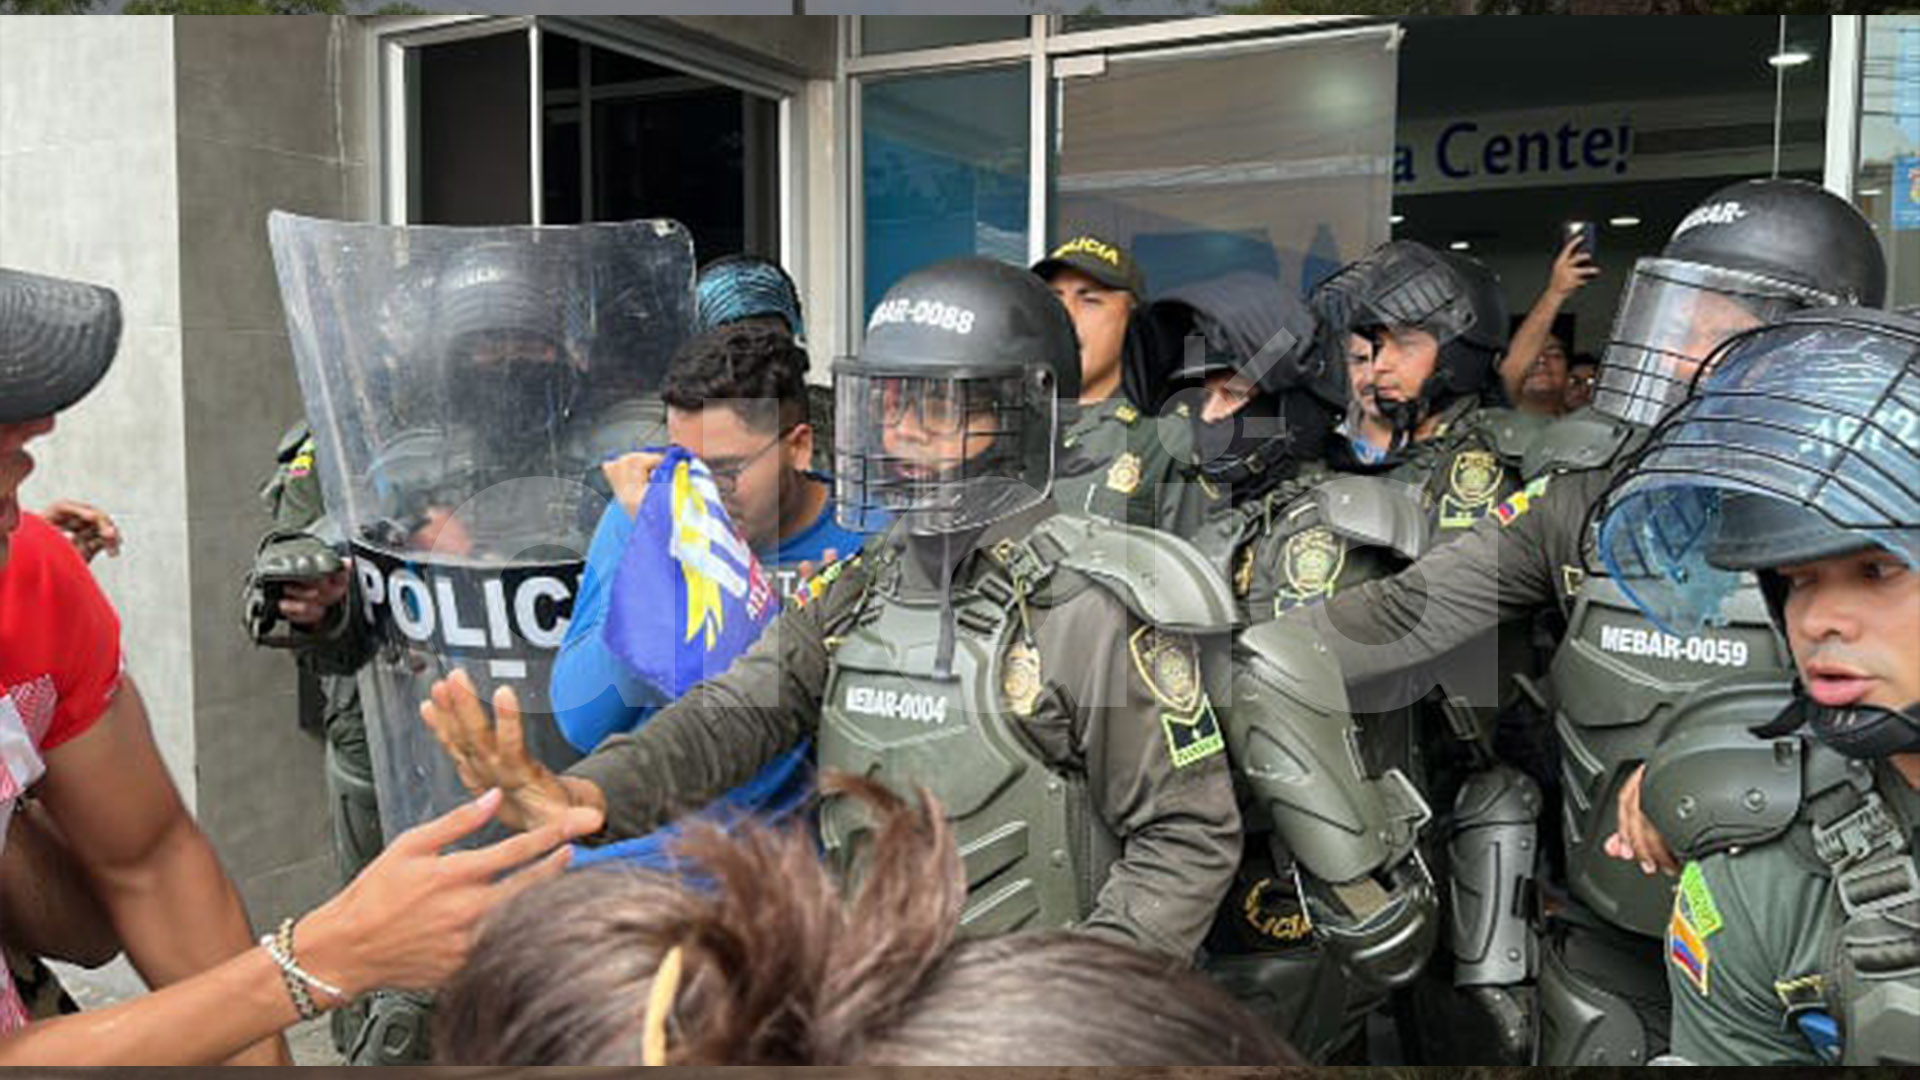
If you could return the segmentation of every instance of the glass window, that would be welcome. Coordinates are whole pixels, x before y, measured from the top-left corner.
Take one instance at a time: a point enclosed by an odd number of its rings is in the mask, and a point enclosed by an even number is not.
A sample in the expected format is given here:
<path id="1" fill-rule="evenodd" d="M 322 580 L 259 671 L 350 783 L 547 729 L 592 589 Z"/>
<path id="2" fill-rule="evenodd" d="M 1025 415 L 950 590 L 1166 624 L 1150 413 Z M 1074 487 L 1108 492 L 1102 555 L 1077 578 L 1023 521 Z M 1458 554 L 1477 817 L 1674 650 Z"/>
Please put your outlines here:
<path id="1" fill-rule="evenodd" d="M 1029 33 L 1029 17 L 1022 15 L 979 15 L 945 16 L 861 16 L 861 50 L 869 55 L 1022 38 Z"/>
<path id="2" fill-rule="evenodd" d="M 1562 306 L 1560 330 L 1576 353 L 1600 354 L 1605 346 L 1622 289 L 1637 259 L 1657 253 L 1685 215 L 1717 189 L 1774 171 L 1777 135 L 1779 175 L 1820 181 L 1825 161 L 1827 17 L 1730 16 L 1665 20 L 1655 35 L 1636 19 L 1407 19 L 1400 57 L 1394 196 L 1395 236 L 1467 252 L 1499 273 L 1511 318 L 1522 317 L 1539 298 L 1568 221 L 1594 222 L 1600 274 Z"/>
<path id="3" fill-rule="evenodd" d="M 549 224 L 660 217 L 679 220 L 692 232 L 701 261 L 736 252 L 778 255 L 778 103 L 618 52 L 550 33 L 543 36 L 544 117 L 543 138 L 543 214 Z"/>
<path id="4" fill-rule="evenodd" d="M 909 271 L 945 258 L 978 253 L 1022 266 L 1026 263 L 1029 189 L 1029 79 L 1026 65 L 866 81 L 861 85 L 865 311 L 870 311 L 889 286 Z"/>
<path id="5" fill-rule="evenodd" d="M 1382 31 L 1349 38 L 1285 41 L 1115 58 L 1100 75 L 1060 79 L 1059 129 L 1051 223 L 1054 242 L 1088 231 L 1130 248 L 1156 294 L 1189 283 L 1239 271 L 1261 273 L 1301 292 L 1386 237 L 1394 111 L 1395 60 Z"/>
<path id="6" fill-rule="evenodd" d="M 512 32 L 417 47 L 408 52 L 408 85 L 412 90 L 408 170 L 410 187 L 408 217 L 412 223 L 450 225 L 524 224 L 531 221 L 529 46 L 525 32 Z"/>
<path id="7" fill-rule="evenodd" d="M 1878 231 L 1889 265 L 1889 306 L 1920 304 L 1920 16 L 1867 16 L 1860 123 L 1860 165 L 1855 188 L 1856 203 Z"/>

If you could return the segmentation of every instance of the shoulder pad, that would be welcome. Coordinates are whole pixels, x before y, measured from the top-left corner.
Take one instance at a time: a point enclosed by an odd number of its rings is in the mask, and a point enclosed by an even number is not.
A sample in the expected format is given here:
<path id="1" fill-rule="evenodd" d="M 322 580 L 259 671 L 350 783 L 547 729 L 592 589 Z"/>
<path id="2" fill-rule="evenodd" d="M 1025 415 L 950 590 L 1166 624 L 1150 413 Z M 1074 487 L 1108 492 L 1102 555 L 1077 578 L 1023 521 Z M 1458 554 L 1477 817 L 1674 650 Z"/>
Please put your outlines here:
<path id="1" fill-rule="evenodd" d="M 1115 594 L 1137 617 L 1161 629 L 1194 633 L 1220 633 L 1233 629 L 1237 607 L 1227 580 L 1207 562 L 1200 550 L 1181 538 L 1151 529 L 1062 513 L 1046 519 L 1035 528 L 1035 539 L 1045 538 L 1062 551 L 1055 564 L 1084 575 Z"/>
<path id="2" fill-rule="evenodd" d="M 1550 473 L 1603 467 L 1618 459 L 1640 430 L 1632 425 L 1611 420 L 1586 409 L 1546 424 L 1525 450 L 1522 469 L 1523 479 L 1528 480 Z"/>
<path id="3" fill-rule="evenodd" d="M 1531 446 L 1553 423 L 1551 418 L 1506 407 L 1491 407 L 1478 409 L 1475 415 L 1475 430 L 1484 435 L 1492 450 L 1506 463 L 1519 468 Z"/>
<path id="4" fill-rule="evenodd" d="M 1390 548 L 1410 560 L 1417 559 L 1429 547 L 1428 519 L 1417 488 L 1378 476 L 1352 474 L 1333 477 L 1315 486 L 1311 493 L 1323 524 L 1337 534 L 1369 546 Z"/>
<path id="5" fill-rule="evenodd" d="M 279 441 L 276 451 L 276 460 L 283 464 L 291 461 L 311 436 L 308 424 L 303 420 L 290 427 Z"/>
<path id="6" fill-rule="evenodd" d="M 1680 703 L 1668 724 L 1669 733 L 1648 762 L 1641 795 L 1642 809 L 1678 857 L 1688 860 L 1780 837 L 1795 822 L 1805 793 L 1805 743 L 1797 734 L 1767 739 L 1752 730 L 1774 720 L 1792 700 L 1792 688 L 1783 673 L 1732 676 L 1702 685 Z"/>

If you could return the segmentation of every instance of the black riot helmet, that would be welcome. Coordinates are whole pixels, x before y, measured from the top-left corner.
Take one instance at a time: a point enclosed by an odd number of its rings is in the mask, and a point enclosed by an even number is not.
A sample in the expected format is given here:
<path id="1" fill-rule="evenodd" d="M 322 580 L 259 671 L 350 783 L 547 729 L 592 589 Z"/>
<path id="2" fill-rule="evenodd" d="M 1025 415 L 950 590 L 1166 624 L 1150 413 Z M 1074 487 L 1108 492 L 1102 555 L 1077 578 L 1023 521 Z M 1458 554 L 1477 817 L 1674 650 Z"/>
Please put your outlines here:
<path id="1" fill-rule="evenodd" d="M 901 514 L 914 533 L 940 535 L 978 528 L 1041 502 L 1050 489 L 1058 438 L 1058 398 L 1077 399 L 1080 383 L 1078 342 L 1067 312 L 1042 281 L 1026 271 L 987 259 L 970 257 L 943 262 L 909 274 L 889 289 L 870 317 L 862 350 L 834 365 L 836 404 L 835 477 L 838 520 L 848 528 L 868 532 L 887 514 Z"/>
<path id="2" fill-rule="evenodd" d="M 1655 428 L 1634 467 L 1616 480 L 1599 510 L 1599 551 L 1609 570 L 1646 613 L 1672 632 L 1684 634 L 1711 620 L 1747 571 L 1757 572 L 1775 620 L 1781 623 L 1788 589 L 1778 569 L 1879 547 L 1920 573 L 1920 319 L 1862 309 L 1818 309 L 1791 315 L 1772 325 L 1736 336 L 1712 357 L 1696 391 Z M 1851 756 L 1870 757 L 1920 748 L 1920 703 L 1899 713 L 1865 708 L 1821 709 L 1809 701 L 1803 715 L 1815 735 Z"/>
<path id="3" fill-rule="evenodd" d="M 1800 180 L 1764 179 L 1740 182 L 1716 192 L 1684 217 L 1659 257 L 1638 260 L 1622 298 L 1595 385 L 1592 408 L 1611 418 L 1644 425 L 1654 424 L 1684 398 L 1699 363 L 1730 336 L 1804 308 L 1840 305 L 1878 307 L 1885 301 L 1886 259 L 1867 221 L 1850 204 L 1817 185 Z"/>
<path id="4" fill-rule="evenodd" d="M 1308 305 L 1270 277 L 1252 272 L 1237 272 L 1183 286 L 1157 299 L 1147 308 L 1142 322 L 1156 352 L 1181 358 L 1169 365 L 1175 396 L 1184 400 L 1194 432 L 1190 470 L 1211 481 L 1232 486 L 1236 498 L 1251 497 L 1294 475 L 1302 463 L 1319 459 L 1344 401 L 1345 373 L 1326 351 L 1318 319 Z M 1208 377 L 1221 371 L 1238 372 L 1252 388 L 1246 402 L 1230 416 L 1208 422 L 1202 385 Z"/>
<path id="5" fill-rule="evenodd" d="M 551 433 L 561 425 L 582 390 L 583 372 L 577 342 L 588 329 L 582 289 L 567 284 L 571 265 L 551 265 L 564 254 L 544 251 L 538 243 L 485 242 L 453 252 L 432 282 L 432 345 L 445 369 L 444 382 L 453 415 L 484 427 L 507 425 L 513 430 Z"/>
<path id="6" fill-rule="evenodd" d="M 1497 363 L 1507 347 L 1508 315 L 1497 275 L 1480 261 L 1407 240 L 1387 242 L 1322 282 L 1311 301 L 1326 324 L 1328 336 L 1344 350 L 1344 334 L 1356 334 L 1374 343 L 1376 350 L 1388 334 L 1411 329 L 1433 335 L 1440 349 L 1434 370 L 1411 399 L 1396 401 L 1380 398 L 1380 408 L 1403 439 L 1439 409 L 1460 398 L 1480 395 L 1492 384 Z"/>

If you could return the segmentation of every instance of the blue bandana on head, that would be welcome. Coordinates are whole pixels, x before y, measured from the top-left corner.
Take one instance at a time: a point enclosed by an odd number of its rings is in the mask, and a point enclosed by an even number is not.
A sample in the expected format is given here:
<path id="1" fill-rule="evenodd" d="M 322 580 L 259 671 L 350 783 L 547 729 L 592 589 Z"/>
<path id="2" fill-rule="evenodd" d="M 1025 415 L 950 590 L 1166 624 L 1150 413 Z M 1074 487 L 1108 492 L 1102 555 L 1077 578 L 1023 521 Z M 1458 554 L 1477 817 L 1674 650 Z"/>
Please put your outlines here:
<path id="1" fill-rule="evenodd" d="M 783 318 L 796 339 L 804 335 L 799 299 L 789 277 L 775 264 L 761 260 L 729 259 L 712 264 L 700 275 L 696 285 L 696 332 L 703 333 L 728 324 L 751 318 L 772 315 Z"/>

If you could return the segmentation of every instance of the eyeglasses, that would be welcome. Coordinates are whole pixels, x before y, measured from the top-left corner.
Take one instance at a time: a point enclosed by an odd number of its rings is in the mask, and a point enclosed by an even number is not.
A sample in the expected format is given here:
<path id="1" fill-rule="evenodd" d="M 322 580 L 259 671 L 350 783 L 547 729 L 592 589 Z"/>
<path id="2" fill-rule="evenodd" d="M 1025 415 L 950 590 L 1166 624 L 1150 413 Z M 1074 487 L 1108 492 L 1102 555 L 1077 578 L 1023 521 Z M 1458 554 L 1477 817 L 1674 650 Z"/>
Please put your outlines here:
<path id="1" fill-rule="evenodd" d="M 951 382 L 896 380 L 882 386 L 882 416 L 884 424 L 890 428 L 900 426 L 910 412 L 914 416 L 918 427 L 928 435 L 938 437 L 953 436 L 966 428 L 972 415 L 992 413 L 993 408 L 989 401 L 969 392 L 967 387 Z"/>
<path id="2" fill-rule="evenodd" d="M 768 442 L 757 450 L 743 458 L 731 459 L 721 462 L 707 461 L 708 469 L 719 492 L 729 495 L 737 491 L 741 476 L 769 451 L 781 443 L 784 439 L 797 425 L 791 425 L 782 429 Z"/>

